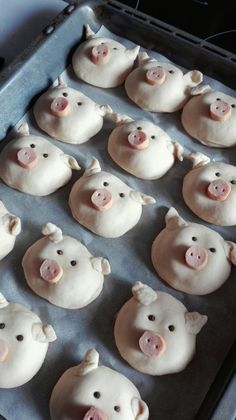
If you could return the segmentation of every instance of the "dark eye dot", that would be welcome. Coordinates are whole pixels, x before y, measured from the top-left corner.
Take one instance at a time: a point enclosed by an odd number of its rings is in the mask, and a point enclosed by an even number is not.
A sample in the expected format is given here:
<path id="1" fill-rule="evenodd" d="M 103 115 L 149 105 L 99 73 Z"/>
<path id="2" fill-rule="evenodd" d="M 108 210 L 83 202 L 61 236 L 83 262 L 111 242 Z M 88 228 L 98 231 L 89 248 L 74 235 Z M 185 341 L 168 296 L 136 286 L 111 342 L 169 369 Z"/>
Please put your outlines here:
<path id="1" fill-rule="evenodd" d="M 36 147 L 35 144 L 31 144 L 30 146 L 31 148 L 35 148 Z"/>
<path id="2" fill-rule="evenodd" d="M 213 248 L 208 249 L 211 251 L 209 252 L 215 253 L 217 251 L 215 250 L 217 249 Z"/>
<path id="3" fill-rule="evenodd" d="M 155 139 L 156 138 L 153 134 L 151 137 L 151 139 Z"/>
<path id="4" fill-rule="evenodd" d="M 151 321 L 155 321 L 156 317 L 155 316 L 151 314 L 151 315 L 148 316 L 148 319 Z"/>
<path id="5" fill-rule="evenodd" d="M 137 129 L 138 130 L 142 130 L 142 127 L 138 126 Z"/>
<path id="6" fill-rule="evenodd" d="M 74 266 L 78 263 L 74 260 L 73 260 L 69 263 L 73 266 Z"/>
<path id="7" fill-rule="evenodd" d="M 23 335 L 17 335 L 16 338 L 18 341 L 23 341 L 24 338 Z"/>
<path id="8" fill-rule="evenodd" d="M 231 104 L 231 107 L 234 108 L 236 107 L 236 104 Z"/>
<path id="9" fill-rule="evenodd" d="M 174 70 L 169 70 L 169 73 L 172 74 L 174 73 Z"/>
<path id="10" fill-rule="evenodd" d="M 42 157 L 47 158 L 48 156 L 48 154 L 46 153 L 42 155 L 44 156 Z"/>
<path id="11" fill-rule="evenodd" d="M 173 325 L 169 325 L 168 327 L 169 331 L 173 332 L 175 330 L 175 326 Z"/>
<path id="12" fill-rule="evenodd" d="M 66 97 L 68 97 L 68 93 L 67 92 L 63 92 L 63 96 Z"/>
<path id="13" fill-rule="evenodd" d="M 63 251 L 61 250 L 57 250 L 57 254 L 60 255 L 64 254 L 63 253 Z"/>
<path id="14" fill-rule="evenodd" d="M 120 412 L 120 406 L 114 406 L 114 410 L 117 412 Z"/>
<path id="15" fill-rule="evenodd" d="M 216 98 L 217 102 L 218 101 L 222 100 L 220 98 Z"/>
<path id="16" fill-rule="evenodd" d="M 220 177 L 220 173 L 218 171 L 217 173 L 216 171 L 215 176 Z"/>
<path id="17" fill-rule="evenodd" d="M 0 323 L 0 329 L 4 329 L 5 327 L 5 323 Z"/>
<path id="18" fill-rule="evenodd" d="M 100 392 L 94 392 L 93 396 L 97 399 L 99 399 L 101 396 Z"/>
<path id="19" fill-rule="evenodd" d="M 78 102 L 77 105 L 80 106 L 82 105 L 82 102 Z"/>
<path id="20" fill-rule="evenodd" d="M 192 238 L 193 241 L 197 241 L 197 239 L 194 235 Z"/>
<path id="21" fill-rule="evenodd" d="M 104 182 L 103 185 L 105 186 L 109 186 L 109 183 L 108 182 Z"/>
<path id="22" fill-rule="evenodd" d="M 113 47 L 113 50 L 117 50 L 117 47 Z"/>
<path id="23" fill-rule="evenodd" d="M 231 180 L 231 182 L 230 180 L 231 184 L 236 184 L 236 180 Z"/>
<path id="24" fill-rule="evenodd" d="M 120 193 L 119 196 L 123 198 L 124 196 L 125 198 L 125 194 L 124 193 Z"/>

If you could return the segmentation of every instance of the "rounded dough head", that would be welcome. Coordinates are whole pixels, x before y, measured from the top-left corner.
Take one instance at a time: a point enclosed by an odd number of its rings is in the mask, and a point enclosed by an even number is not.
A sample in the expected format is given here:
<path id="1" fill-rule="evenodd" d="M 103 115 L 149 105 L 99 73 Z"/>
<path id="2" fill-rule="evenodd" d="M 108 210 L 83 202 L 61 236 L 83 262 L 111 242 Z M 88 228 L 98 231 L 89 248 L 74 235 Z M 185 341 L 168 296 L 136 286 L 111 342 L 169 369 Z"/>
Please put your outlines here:
<path id="1" fill-rule="evenodd" d="M 36 102 L 33 109 L 35 118 L 40 128 L 51 136 L 65 143 L 78 144 L 84 143 L 99 132 L 103 125 L 103 118 L 95 102 L 81 92 L 71 88 L 63 86 L 59 86 L 50 89 L 40 97 Z M 51 109 L 53 101 L 57 100 L 58 98 L 66 101 L 66 109 L 68 109 L 65 115 L 54 115 Z"/>
<path id="2" fill-rule="evenodd" d="M 93 261 L 97 262 L 105 260 L 93 257 L 86 247 L 77 240 L 69 236 L 64 236 L 60 242 L 53 242 L 48 237 L 40 239 L 29 248 L 24 255 L 22 263 L 26 280 L 29 286 L 35 293 L 44 298 L 53 304 L 63 308 L 72 309 L 76 309 L 84 307 L 94 300 L 101 292 L 103 287 L 104 277 L 101 268 L 96 269 Z M 49 261 L 55 263 L 60 267 L 61 277 L 56 282 L 52 281 L 47 281 L 41 276 L 40 269 L 44 261 Z"/>
<path id="3" fill-rule="evenodd" d="M 183 197 L 185 202 L 192 211 L 200 218 L 210 223 L 223 226 L 229 226 L 236 225 L 236 167 L 225 163 L 216 162 L 212 162 L 194 169 L 185 175 L 183 183 Z M 227 197 L 223 200 L 212 199 L 208 193 L 208 189 L 212 183 L 223 181 L 223 189 L 227 187 L 230 191 Z"/>
<path id="4" fill-rule="evenodd" d="M 142 304 L 133 297 L 122 307 L 117 316 L 114 331 L 116 344 L 121 355 L 133 368 L 141 372 L 151 375 L 161 375 L 179 372 L 185 368 L 195 354 L 196 336 L 190 333 L 186 330 L 186 325 L 185 314 L 187 310 L 183 304 L 169 294 L 158 291 L 156 300 L 148 304 Z M 162 351 L 155 355 L 149 356 L 142 352 L 139 344 L 141 338 L 145 332 L 150 336 L 149 340 L 158 335 L 159 339 L 158 345 L 164 343 Z M 170 325 L 173 330 L 169 329 Z"/>
<path id="5" fill-rule="evenodd" d="M 82 43 L 76 50 L 72 58 L 72 66 L 77 77 L 90 84 L 98 87 L 107 88 L 117 87 L 123 83 L 125 79 L 132 69 L 136 57 L 138 53 L 138 47 L 136 47 L 137 52 L 128 49 L 118 42 L 108 38 L 95 37 Z M 104 64 L 97 64 L 92 61 L 91 56 L 93 48 L 102 44 L 105 45 L 109 48 L 109 61 Z"/>
<path id="6" fill-rule="evenodd" d="M 182 108 L 190 95 L 190 89 L 188 89 L 184 81 L 183 72 L 172 64 L 160 62 L 153 60 L 141 65 L 130 73 L 125 82 L 125 87 L 128 97 L 142 109 L 153 112 L 174 112 Z M 146 74 L 150 69 L 159 66 L 165 71 L 165 80 L 160 86 L 159 84 L 153 85 L 148 83 L 146 79 Z"/>
<path id="7" fill-rule="evenodd" d="M 183 292 L 196 295 L 202 295 L 210 293 L 216 290 L 226 281 L 230 274 L 231 270 L 231 265 L 227 255 L 227 247 L 225 241 L 218 233 L 207 227 L 196 223 L 189 223 L 174 229 L 164 228 L 158 235 L 154 241 L 152 247 L 152 260 L 154 267 L 161 278 L 174 288 Z M 194 246 L 199 246 L 206 254 L 207 259 L 206 264 L 202 269 L 194 269 L 187 264 L 185 257 L 187 250 Z"/>
<path id="8" fill-rule="evenodd" d="M 100 366 L 81 376 L 78 376 L 77 367 L 70 368 L 64 373 L 54 387 L 50 401 L 50 412 L 52 420 L 75 420 L 84 418 L 86 413 L 92 407 L 101 411 L 106 419 L 113 420 L 130 420 L 136 419 L 148 420 L 148 410 L 145 404 L 145 412 L 142 416 L 138 417 L 139 411 L 133 412 L 132 405 L 132 400 L 136 399 L 140 404 L 140 412 L 145 403 L 140 400 L 140 395 L 136 387 L 126 377 L 115 371 L 105 366 Z M 94 394 L 100 396 L 96 398 Z"/>
<path id="9" fill-rule="evenodd" d="M 192 97 L 187 103 L 184 108 L 181 116 L 183 126 L 189 135 L 198 140 L 206 146 L 224 148 L 236 146 L 236 100 L 235 98 L 218 91 L 212 90 L 204 94 Z M 211 118 L 210 109 L 211 105 L 215 103 L 216 107 L 219 100 L 224 102 L 230 105 L 230 116 L 224 121 L 218 121 Z"/>
<path id="10" fill-rule="evenodd" d="M 8 212 L 8 211 L 1 200 L 0 203 L 0 234 L 1 238 L 0 251 L 0 260 L 1 260 L 13 250 L 15 244 L 16 238 L 16 237 L 21 231 L 21 222 L 19 218 L 15 216 Z"/>
<path id="11" fill-rule="evenodd" d="M 21 136 L 11 141 L 5 146 L 0 155 L 0 177 L 8 186 L 31 195 L 42 196 L 50 194 L 69 182 L 72 175 L 72 170 L 66 162 L 65 157 L 66 156 L 62 150 L 52 144 L 44 138 L 32 135 L 27 136 Z M 35 165 L 27 168 L 22 166 L 17 159 L 18 152 L 21 150 L 27 150 L 31 150 L 36 154 Z"/>
<path id="12" fill-rule="evenodd" d="M 175 160 L 175 149 L 171 139 L 161 128 L 149 121 L 143 120 L 138 120 L 120 125 L 113 130 L 109 138 L 108 147 L 108 151 L 112 159 L 122 168 L 133 175 L 139 178 L 148 180 L 157 179 L 163 176 L 172 166 Z M 136 132 L 144 135 L 148 142 L 147 148 L 137 149 L 131 145 L 128 139 L 129 135 Z"/>

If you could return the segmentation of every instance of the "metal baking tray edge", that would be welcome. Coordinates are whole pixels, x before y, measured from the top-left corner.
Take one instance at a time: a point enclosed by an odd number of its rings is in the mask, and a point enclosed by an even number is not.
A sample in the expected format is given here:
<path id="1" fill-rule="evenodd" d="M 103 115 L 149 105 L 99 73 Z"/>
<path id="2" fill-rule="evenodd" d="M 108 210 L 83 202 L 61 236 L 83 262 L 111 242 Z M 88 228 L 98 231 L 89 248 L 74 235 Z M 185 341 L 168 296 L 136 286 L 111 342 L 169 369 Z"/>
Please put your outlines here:
<path id="1" fill-rule="evenodd" d="M 186 67 L 196 67 L 208 76 L 212 77 L 236 90 L 236 55 L 219 47 L 213 45 L 196 37 L 114 0 L 64 0 L 69 4 L 43 31 L 9 66 L 4 67 L 0 73 L 0 92 L 1 100 L 0 129 L 0 141 L 4 138 L 9 131 L 23 116 L 35 100 L 68 65 L 75 46 L 84 39 L 84 22 L 92 23 L 93 29 L 98 30 L 102 23 L 110 30 L 121 36 L 125 33 L 125 37 L 146 48 L 156 50 L 177 64 Z M 228 353 L 196 415 L 196 420 L 205 420 L 210 419 L 218 405 L 221 398 L 236 370 L 236 340 Z M 72 17 L 76 11 L 82 14 L 84 19 L 80 19 L 79 23 Z M 69 19 L 70 31 L 64 31 L 64 25 L 68 25 Z M 132 31 L 132 24 L 135 20 L 136 31 Z M 49 48 L 53 52 L 49 56 L 47 53 Z M 97 28 L 93 26 L 96 21 Z M 148 31 L 144 30 L 148 25 Z M 181 50 L 181 54 L 175 54 Z"/>

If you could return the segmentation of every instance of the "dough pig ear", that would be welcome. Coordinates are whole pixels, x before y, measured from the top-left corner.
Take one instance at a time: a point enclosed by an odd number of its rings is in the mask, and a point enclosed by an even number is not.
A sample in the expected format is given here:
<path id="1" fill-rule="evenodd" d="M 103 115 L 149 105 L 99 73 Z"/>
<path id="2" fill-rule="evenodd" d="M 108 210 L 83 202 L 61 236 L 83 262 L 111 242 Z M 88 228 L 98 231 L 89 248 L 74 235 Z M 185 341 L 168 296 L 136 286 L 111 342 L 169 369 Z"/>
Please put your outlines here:
<path id="1" fill-rule="evenodd" d="M 184 149 L 182 145 L 181 144 L 177 142 L 174 142 L 172 143 L 174 148 L 174 153 L 177 159 L 182 162 L 183 160 Z"/>
<path id="2" fill-rule="evenodd" d="M 166 227 L 168 229 L 172 230 L 177 229 L 180 227 L 187 226 L 188 224 L 188 222 L 187 222 L 182 218 L 174 207 L 171 207 L 168 211 L 165 217 Z"/>
<path id="3" fill-rule="evenodd" d="M 236 265 L 236 244 L 234 242 L 230 241 L 224 241 L 226 253 L 227 257 L 233 265 Z"/>
<path id="4" fill-rule="evenodd" d="M 139 52 L 140 48 L 140 46 L 135 46 L 135 47 L 128 49 L 128 47 L 125 51 L 126 56 L 130 59 L 134 61 L 136 58 Z"/>
<path id="5" fill-rule="evenodd" d="M 34 323 L 33 322 L 32 329 L 32 336 L 34 340 L 42 343 L 46 343 L 51 342 L 56 340 L 56 334 L 53 328 L 50 324 Z"/>
<path id="6" fill-rule="evenodd" d="M 89 349 L 86 353 L 81 363 L 77 366 L 76 373 L 77 376 L 83 376 L 94 370 L 98 368 L 99 356 L 98 352 L 94 349 Z"/>
<path id="7" fill-rule="evenodd" d="M 126 123 L 132 122 L 135 120 L 133 119 L 127 115 L 123 114 L 120 114 L 112 112 L 109 116 L 114 123 L 118 125 L 122 125 Z"/>
<path id="8" fill-rule="evenodd" d="M 150 61 L 153 61 L 150 57 L 146 52 L 142 52 L 138 54 L 138 65 L 141 66 L 145 64 Z"/>
<path id="9" fill-rule="evenodd" d="M 49 240 L 55 243 L 57 243 L 63 240 L 63 234 L 61 229 L 54 224 L 49 222 L 42 227 L 42 231 L 41 231 L 43 235 L 47 236 Z"/>
<path id="10" fill-rule="evenodd" d="M 153 197 L 146 195 L 145 194 L 138 191 L 132 190 L 131 189 L 129 196 L 135 201 L 143 205 L 152 204 L 156 202 L 156 201 Z"/>
<path id="11" fill-rule="evenodd" d="M 134 417 L 135 420 L 148 420 L 149 416 L 149 410 L 147 404 L 142 400 L 136 397 L 133 397 L 131 401 L 131 406 Z"/>
<path id="12" fill-rule="evenodd" d="M 20 234 L 21 230 L 21 222 L 20 218 L 15 216 L 8 213 L 9 214 L 5 214 L 2 218 L 3 223 L 7 228 L 10 234 L 14 236 L 16 236 Z"/>
<path id="13" fill-rule="evenodd" d="M 191 334 L 197 335 L 206 323 L 208 319 L 209 318 L 205 315 L 201 315 L 200 313 L 196 312 L 186 312 L 184 316 L 185 316 L 185 323 L 187 332 Z"/>
<path id="14" fill-rule="evenodd" d="M 101 172 L 101 168 L 98 160 L 94 157 L 93 156 L 92 161 L 90 165 L 85 171 L 83 175 L 84 176 L 86 177 L 89 176 L 93 175 L 97 173 Z"/>
<path id="15" fill-rule="evenodd" d="M 194 96 L 195 96 L 207 93 L 213 90 L 212 89 L 209 85 L 208 85 L 202 84 L 192 88 L 191 91 L 191 95 Z"/>
<path id="16" fill-rule="evenodd" d="M 157 300 L 159 294 L 150 287 L 140 282 L 136 282 L 132 288 L 132 293 L 135 300 L 136 300 L 145 306 L 147 306 L 156 300 Z"/>
<path id="17" fill-rule="evenodd" d="M 210 158 L 207 156 L 199 152 L 195 152 L 188 155 L 187 158 L 192 161 L 193 165 L 192 167 L 193 169 L 207 165 L 210 161 Z"/>
<path id="18" fill-rule="evenodd" d="M 111 268 L 108 260 L 102 257 L 93 257 L 89 260 L 91 260 L 92 267 L 97 271 L 103 273 L 101 274 L 107 275 L 111 273 Z"/>
<path id="19" fill-rule="evenodd" d="M 9 303 L 1 292 L 0 293 L 0 309 L 5 307 L 8 306 Z"/>
<path id="20" fill-rule="evenodd" d="M 17 130 L 17 134 L 20 136 L 29 136 L 29 127 L 28 123 L 23 123 Z"/>
<path id="21" fill-rule="evenodd" d="M 57 79 L 57 83 L 58 83 L 57 87 L 59 88 L 64 87 L 66 88 L 68 86 L 67 84 L 62 77 L 63 76 L 58 76 Z"/>
<path id="22" fill-rule="evenodd" d="M 92 31 L 91 27 L 87 24 L 85 26 L 85 35 L 87 40 L 91 39 L 96 37 L 96 34 Z"/>
<path id="23" fill-rule="evenodd" d="M 197 70 L 194 70 L 190 71 L 183 76 L 183 79 L 186 86 L 192 88 L 198 85 L 202 82 L 203 78 L 203 74 L 199 71 Z"/>
<path id="24" fill-rule="evenodd" d="M 63 153 L 62 158 L 68 167 L 75 170 L 80 170 L 81 168 L 78 163 L 76 159 L 73 157 L 69 155 L 65 154 L 64 155 Z"/>
<path id="25" fill-rule="evenodd" d="M 108 115 L 109 116 L 113 111 L 111 107 L 107 104 L 101 104 L 103 105 L 96 104 L 95 107 L 96 111 L 100 114 L 99 115 L 103 117 Z"/>

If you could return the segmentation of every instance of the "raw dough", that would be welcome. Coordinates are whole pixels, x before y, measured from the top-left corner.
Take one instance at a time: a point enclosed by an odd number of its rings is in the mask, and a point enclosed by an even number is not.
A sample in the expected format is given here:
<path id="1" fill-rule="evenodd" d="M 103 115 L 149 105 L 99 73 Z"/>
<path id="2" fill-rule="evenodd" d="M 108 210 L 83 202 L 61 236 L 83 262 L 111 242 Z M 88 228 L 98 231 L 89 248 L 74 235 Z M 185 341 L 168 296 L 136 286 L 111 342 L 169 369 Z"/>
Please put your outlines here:
<path id="1" fill-rule="evenodd" d="M 16 236 L 20 234 L 21 230 L 21 222 L 20 218 L 10 213 L 9 212 L 1 200 L 0 201 L 0 233 L 1 237 L 0 248 L 0 260 L 1 260 L 7 255 L 11 252 L 14 247 L 16 238 Z"/>

